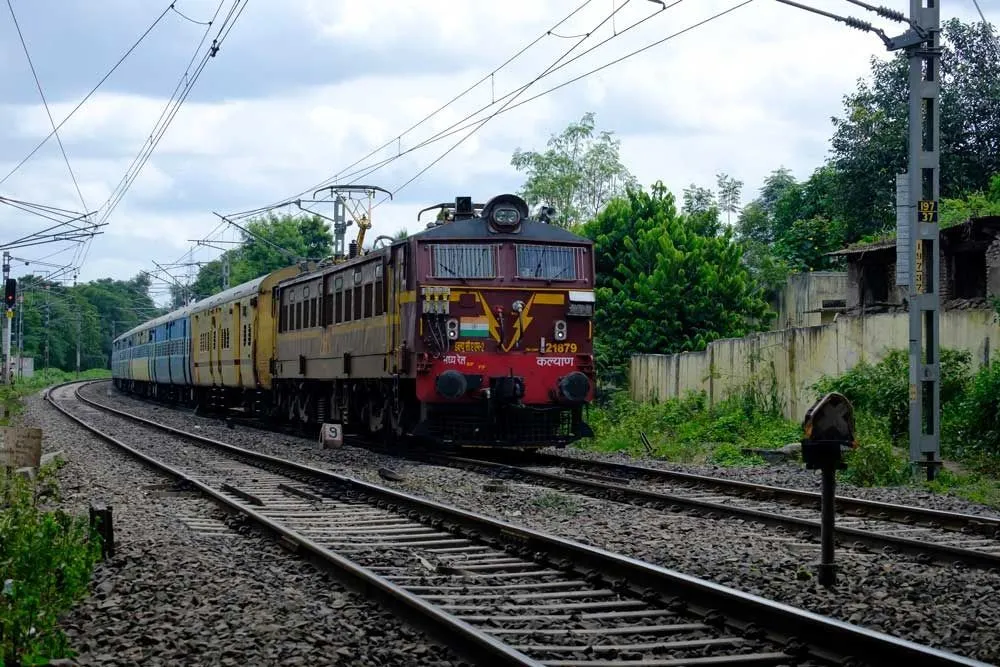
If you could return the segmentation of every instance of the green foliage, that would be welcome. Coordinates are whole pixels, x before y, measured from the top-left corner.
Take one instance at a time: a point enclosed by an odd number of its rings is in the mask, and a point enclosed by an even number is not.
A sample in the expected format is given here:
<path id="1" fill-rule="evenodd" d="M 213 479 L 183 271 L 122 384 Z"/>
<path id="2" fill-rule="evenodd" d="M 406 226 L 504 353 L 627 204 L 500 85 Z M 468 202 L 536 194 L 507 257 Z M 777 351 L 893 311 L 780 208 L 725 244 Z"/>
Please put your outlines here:
<path id="1" fill-rule="evenodd" d="M 906 442 L 908 438 L 909 410 L 908 352 L 904 350 L 892 350 L 877 365 L 862 361 L 838 378 L 823 377 L 814 387 L 819 395 L 831 392 L 841 393 L 851 402 L 855 410 L 883 416 L 890 441 L 895 443 Z M 946 420 L 957 406 L 967 386 L 971 365 L 971 356 L 969 351 L 942 349 L 940 363 L 941 371 L 940 396 L 943 416 Z"/>
<path id="2" fill-rule="evenodd" d="M 636 181 L 619 159 L 620 142 L 609 131 L 603 131 L 595 138 L 594 114 L 588 111 L 579 122 L 570 124 L 563 132 L 550 138 L 545 152 L 515 150 L 510 165 L 527 174 L 527 179 L 520 193 L 529 205 L 543 203 L 556 208 L 555 223 L 565 228 L 591 220 L 610 201 L 624 192 L 627 187 L 636 185 Z"/>
<path id="3" fill-rule="evenodd" d="M 764 463 L 759 457 L 743 455 L 741 449 L 748 446 L 774 448 L 801 438 L 800 426 L 782 418 L 779 405 L 749 385 L 744 390 L 710 409 L 705 393 L 692 394 L 683 399 L 673 399 L 658 403 L 640 403 L 633 401 L 623 392 L 615 392 L 604 406 L 590 408 L 586 421 L 594 429 L 595 437 L 583 443 L 584 447 L 604 451 L 624 451 L 638 455 L 647 454 L 642 444 L 640 434 L 645 433 L 653 447 L 652 456 L 678 462 L 710 462 L 722 465 L 748 465 Z"/>
<path id="4" fill-rule="evenodd" d="M 896 173 L 906 168 L 908 82 L 905 55 L 900 53 L 890 60 L 872 59 L 872 80 L 859 82 L 857 91 L 845 97 L 845 116 L 834 119 L 835 130 L 832 140 L 832 165 L 836 168 L 843 199 L 842 213 L 850 240 L 892 224 Z M 996 150 L 1000 129 L 1000 42 L 992 26 L 984 24 L 964 24 L 956 18 L 944 23 L 940 123 L 941 147 L 941 192 L 943 198 L 956 198 L 988 187 L 991 175 L 1000 172 L 1000 151 Z"/>
<path id="5" fill-rule="evenodd" d="M 639 353 L 666 353 L 701 349 L 718 338 L 744 335 L 756 329 L 767 314 L 766 303 L 742 263 L 742 251 L 728 229 L 719 234 L 717 213 L 682 215 L 677 212 L 673 197 L 660 182 L 648 193 L 640 189 L 629 189 L 626 196 L 614 200 L 593 220 L 584 226 L 583 232 L 594 241 L 597 270 L 596 352 L 601 373 L 612 379 L 621 375 L 629 355 Z"/>
<path id="6" fill-rule="evenodd" d="M 244 225 L 250 233 L 243 232 L 244 243 L 236 249 L 225 251 L 219 258 L 202 266 L 194 282 L 186 287 L 175 285 L 171 288 L 174 307 L 179 307 L 188 299 L 198 300 L 223 291 L 224 264 L 229 263 L 229 286 L 235 286 L 306 259 L 322 259 L 329 256 L 332 249 L 333 237 L 328 223 L 318 216 L 276 215 L 270 212 L 265 216 L 252 219 Z"/>
<path id="7" fill-rule="evenodd" d="M 963 498 L 969 501 L 1000 508 L 1000 483 L 997 479 L 997 474 L 995 470 L 992 477 L 978 472 L 965 473 L 955 472 L 945 468 L 940 470 L 933 482 L 924 482 L 925 486 L 931 491 L 953 495 Z"/>
<path id="8" fill-rule="evenodd" d="M 896 486 L 904 484 L 909 481 L 911 473 L 907 457 L 893 447 L 888 420 L 883 416 L 864 410 L 859 410 L 855 414 L 858 447 L 844 458 L 848 468 L 840 474 L 845 481 L 860 486 Z"/>
<path id="9" fill-rule="evenodd" d="M 18 475 L 0 475 L 0 557 L 0 666 L 47 664 L 48 659 L 68 656 L 70 652 L 64 635 L 58 626 L 59 616 L 86 594 L 94 565 L 100 553 L 100 539 L 91 535 L 86 517 L 73 517 L 60 510 L 44 511 L 40 499 L 56 492 L 51 469 L 44 468 L 34 483 Z"/>
<path id="10" fill-rule="evenodd" d="M 988 366 L 981 368 L 972 379 L 957 405 L 957 418 L 953 419 L 954 439 L 952 445 L 957 455 L 965 459 L 983 456 L 1000 457 L 1000 361 L 995 361 Z"/>
<path id="11" fill-rule="evenodd" d="M 29 275 L 18 279 L 18 292 L 24 296 L 23 310 L 24 356 L 33 358 L 36 369 L 44 365 L 48 345 L 48 366 L 66 370 L 75 369 L 79 318 L 79 336 L 82 370 L 108 367 L 113 337 L 161 313 L 149 296 L 150 278 L 144 274 L 127 281 L 103 279 L 68 287 Z"/>
<path id="12" fill-rule="evenodd" d="M 77 379 L 75 374 L 57 369 L 42 369 L 36 371 L 32 377 L 16 381 L 14 385 L 0 385 L 0 405 L 4 406 L 5 417 L 0 419 L 0 425 L 5 425 L 10 422 L 10 418 L 20 411 L 22 398 L 43 388 L 66 382 L 70 380 Z M 84 380 L 102 379 L 110 377 L 110 371 L 105 369 L 92 369 L 81 373 L 79 379 Z"/>

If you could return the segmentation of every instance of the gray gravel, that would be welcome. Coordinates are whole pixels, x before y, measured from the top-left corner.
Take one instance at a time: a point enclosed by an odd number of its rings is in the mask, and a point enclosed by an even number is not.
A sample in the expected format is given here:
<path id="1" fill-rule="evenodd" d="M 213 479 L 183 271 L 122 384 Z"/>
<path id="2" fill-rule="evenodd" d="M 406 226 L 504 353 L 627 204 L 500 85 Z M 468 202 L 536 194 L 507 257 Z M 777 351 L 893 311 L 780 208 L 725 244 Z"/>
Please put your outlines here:
<path id="1" fill-rule="evenodd" d="M 1000 662 L 1000 576 L 997 572 L 912 563 L 902 558 L 848 551 L 838 553 L 841 584 L 831 592 L 817 585 L 813 576 L 818 547 L 786 532 L 740 520 L 706 520 L 562 493 L 520 483 L 507 483 L 501 492 L 487 490 L 490 477 L 470 472 L 413 463 L 351 447 L 326 451 L 302 439 L 243 428 L 229 429 L 216 420 L 195 417 L 188 411 L 171 410 L 119 395 L 107 396 L 107 385 L 95 385 L 87 390 L 90 396 L 179 428 L 193 428 L 205 435 L 257 451 L 277 455 L 413 493 L 611 550 L 779 601 L 991 663 Z M 785 485 L 797 475 L 799 488 L 818 488 L 813 472 L 787 470 L 788 480 L 767 479 Z M 886 489 L 880 499 L 903 503 L 915 503 L 912 489 Z M 947 504 L 934 506 L 966 512 L 975 506 L 942 496 L 932 496 Z M 389 482 L 379 476 L 378 467 L 388 467 L 404 475 L 402 482 Z M 765 472 L 754 470 L 743 474 L 757 475 Z"/>
<path id="2" fill-rule="evenodd" d="M 372 603 L 349 591 L 301 559 L 287 554 L 270 540 L 229 530 L 223 520 L 226 516 L 218 507 L 194 494 L 175 494 L 165 490 L 169 481 L 81 430 L 36 396 L 28 398 L 22 424 L 43 427 L 43 450 L 65 452 L 67 463 L 59 472 L 63 504 L 67 510 L 86 513 L 89 502 L 101 501 L 113 506 L 117 551 L 114 558 L 97 566 L 90 596 L 79 604 L 62 621 L 80 665 L 336 665 L 465 665 L 452 654 Z"/>

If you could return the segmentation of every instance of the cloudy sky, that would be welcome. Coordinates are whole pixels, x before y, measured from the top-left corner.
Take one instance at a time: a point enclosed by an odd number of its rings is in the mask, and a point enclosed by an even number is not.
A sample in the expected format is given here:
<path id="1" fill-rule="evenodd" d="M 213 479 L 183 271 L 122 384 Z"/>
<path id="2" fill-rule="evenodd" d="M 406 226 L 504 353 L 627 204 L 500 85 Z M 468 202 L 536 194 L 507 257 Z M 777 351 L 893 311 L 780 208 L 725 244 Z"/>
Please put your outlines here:
<path id="1" fill-rule="evenodd" d="M 661 179 L 675 192 L 692 183 L 711 187 L 720 170 L 745 181 L 744 200 L 752 199 L 767 173 L 782 164 L 804 179 L 826 157 L 832 116 L 840 114 L 842 99 L 868 71 L 871 56 L 885 57 L 879 38 L 771 0 L 758 0 L 534 100 L 517 104 L 739 4 L 742 0 L 667 0 L 665 10 L 650 0 L 422 0 L 176 0 L 171 11 L 168 0 L 10 0 L 54 120 L 59 124 L 152 23 L 156 25 L 120 67 L 58 131 L 80 192 L 53 137 L 0 185 L 0 196 L 76 211 L 97 211 L 108 223 L 90 245 L 54 244 L 16 250 L 14 256 L 53 263 L 82 262 L 78 279 L 125 278 L 180 261 L 208 261 L 219 250 L 192 246 L 188 239 L 212 237 L 221 248 L 240 236 L 213 216 L 254 209 L 292 198 L 339 175 L 342 183 L 358 179 L 396 192 L 394 200 L 375 209 L 373 234 L 418 229 L 414 214 L 423 206 L 467 194 L 479 199 L 518 188 L 523 179 L 509 164 L 514 149 L 543 148 L 548 136 L 593 110 L 599 129 L 613 130 L 622 141 L 622 159 L 644 185 Z M 0 178 L 4 177 L 52 130 L 11 16 L 0 3 Z M 0 208 L 0 244 L 45 228 L 50 222 L 6 206 Z M 137 176 L 135 168 L 175 90 L 194 79 L 194 84 Z M 897 35 L 902 29 L 842 0 L 806 0 L 815 7 L 865 18 Z M 415 180 L 400 188 L 471 132 L 468 122 L 512 103 Z M 948 0 L 942 17 L 977 18 L 972 0 Z M 403 132 L 484 77 L 484 82 L 414 130 Z M 196 80 L 193 73 L 221 29 L 225 39 Z M 995 0 L 979 0 L 989 20 L 1000 21 Z M 875 1 L 905 11 L 909 0 Z M 118 201 L 126 174 L 130 186 L 109 214 L 108 200 Z M 515 99 L 505 96 L 546 73 Z M 532 41 L 534 45 L 507 66 L 496 69 Z M 14 262 L 15 276 L 37 267 Z"/>

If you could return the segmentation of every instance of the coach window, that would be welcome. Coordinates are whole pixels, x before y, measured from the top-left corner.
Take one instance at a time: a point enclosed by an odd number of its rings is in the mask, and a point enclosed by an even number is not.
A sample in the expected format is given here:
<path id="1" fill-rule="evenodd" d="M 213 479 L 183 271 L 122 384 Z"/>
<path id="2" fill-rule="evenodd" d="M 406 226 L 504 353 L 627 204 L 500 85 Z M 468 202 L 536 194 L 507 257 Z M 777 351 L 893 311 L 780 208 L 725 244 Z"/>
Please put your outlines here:
<path id="1" fill-rule="evenodd" d="M 353 291 L 350 278 L 345 275 L 344 306 L 344 322 L 350 322 L 353 318 Z"/>
<path id="2" fill-rule="evenodd" d="M 324 327 L 331 325 L 333 322 L 333 280 L 332 276 L 327 276 L 325 282 L 326 289 L 323 298 L 323 314 L 321 324 Z"/>
<path id="3" fill-rule="evenodd" d="M 310 327 L 316 327 L 319 323 L 319 312 L 320 300 L 319 296 L 321 288 L 321 284 L 318 283 L 314 285 L 316 295 L 311 300 Z"/>
<path id="4" fill-rule="evenodd" d="M 335 302 L 334 307 L 335 323 L 340 324 L 343 320 L 343 298 L 344 296 L 343 291 L 344 281 L 341 276 L 337 276 L 334 280 Z"/>
<path id="5" fill-rule="evenodd" d="M 300 330 L 302 327 L 303 303 L 298 294 L 296 294 L 295 315 L 295 319 L 293 327 L 296 330 Z"/>
<path id="6" fill-rule="evenodd" d="M 374 314 L 377 316 L 385 313 L 385 297 L 384 293 L 385 287 L 383 277 L 383 265 L 380 261 L 375 267 L 375 299 Z"/>
<path id="7" fill-rule="evenodd" d="M 362 305 L 362 272 L 360 268 L 354 270 L 353 278 L 354 286 L 354 319 L 357 320 L 361 319 L 363 310 Z"/>
<path id="8" fill-rule="evenodd" d="M 371 318 L 373 314 L 374 296 L 373 292 L 374 288 L 374 264 L 369 264 L 364 270 L 365 276 L 364 283 L 364 318 Z"/>

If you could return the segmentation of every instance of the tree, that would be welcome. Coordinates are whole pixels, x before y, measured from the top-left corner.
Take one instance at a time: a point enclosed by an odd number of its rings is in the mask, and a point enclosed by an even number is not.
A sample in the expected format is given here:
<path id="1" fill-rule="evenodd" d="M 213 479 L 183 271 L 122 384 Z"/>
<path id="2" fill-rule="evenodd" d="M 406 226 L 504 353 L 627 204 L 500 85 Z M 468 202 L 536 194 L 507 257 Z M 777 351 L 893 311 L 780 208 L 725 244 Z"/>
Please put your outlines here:
<path id="1" fill-rule="evenodd" d="M 847 236 L 851 241 L 894 224 L 895 175 L 906 169 L 908 136 L 908 64 L 903 53 L 887 61 L 873 59 L 871 82 L 859 81 L 857 91 L 845 97 L 843 118 L 833 118 L 832 159 L 843 195 L 844 215 Z M 1000 43 L 994 29 L 988 24 L 964 24 L 956 18 L 944 23 L 940 112 L 941 198 L 957 198 L 968 192 L 987 189 L 991 175 L 1000 171 Z"/>
<path id="2" fill-rule="evenodd" d="M 703 218 L 678 213 L 673 195 L 658 181 L 649 193 L 637 188 L 629 188 L 625 196 L 613 200 L 595 219 L 585 225 L 584 232 L 595 242 L 597 308 L 595 316 L 595 348 L 602 373 L 612 376 L 620 374 L 631 353 L 666 353 L 702 349 L 715 338 L 746 335 L 766 319 L 767 305 L 741 261 L 743 251 L 728 228 L 719 233 L 703 233 Z"/>
<path id="3" fill-rule="evenodd" d="M 520 172 L 527 173 L 527 179 L 519 193 L 531 207 L 542 202 L 556 208 L 555 223 L 567 228 L 591 219 L 612 199 L 637 182 L 620 161 L 619 156 L 620 143 L 611 132 L 603 131 L 595 138 L 594 112 L 587 112 L 579 122 L 571 123 L 561 134 L 551 136 L 545 152 L 515 150 L 510 164 Z"/>
<path id="4" fill-rule="evenodd" d="M 741 196 L 743 185 L 743 181 L 738 180 L 724 173 L 719 173 L 717 177 L 718 197 L 719 209 L 727 214 L 727 224 L 731 224 L 731 215 L 740 210 Z"/>
<path id="5" fill-rule="evenodd" d="M 201 267 L 195 280 L 187 287 L 172 286 L 171 290 L 174 306 L 179 307 L 188 299 L 201 299 L 223 291 L 223 262 L 228 259 L 230 266 L 229 286 L 238 285 L 305 259 L 323 259 L 330 255 L 333 239 L 328 223 L 318 216 L 269 215 L 253 219 L 244 225 L 250 233 L 243 232 L 244 242 L 242 246 L 224 252 L 220 258 L 207 263 Z"/>
<path id="6" fill-rule="evenodd" d="M 710 189 L 698 186 L 692 183 L 688 188 L 684 189 L 683 194 L 683 210 L 687 213 L 705 213 L 718 208 L 715 195 Z"/>

